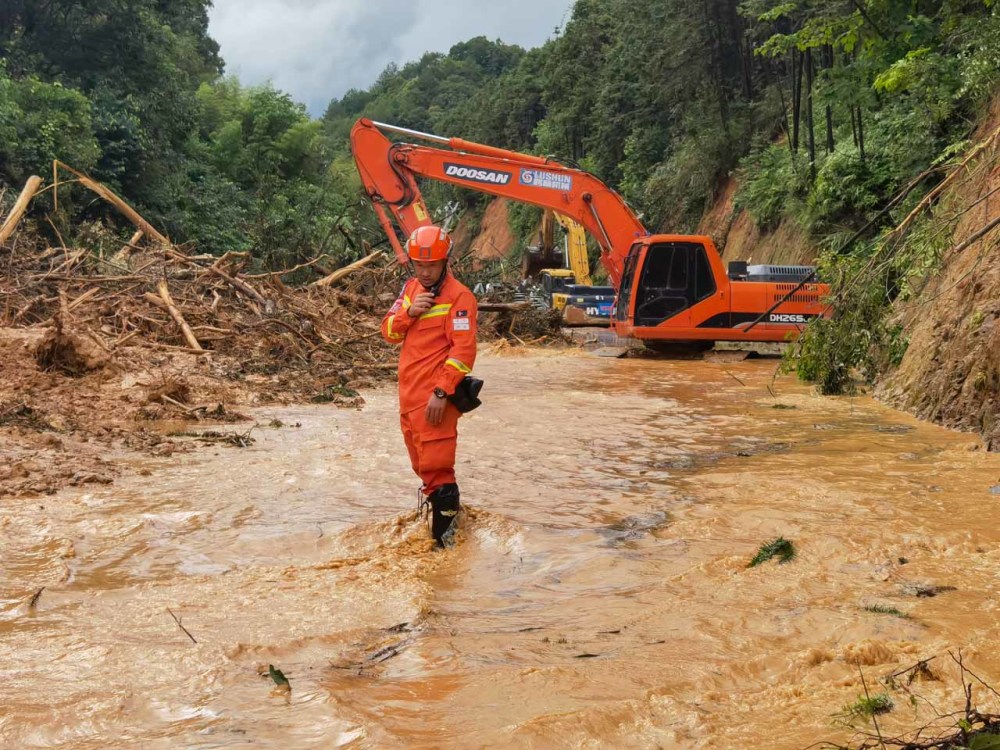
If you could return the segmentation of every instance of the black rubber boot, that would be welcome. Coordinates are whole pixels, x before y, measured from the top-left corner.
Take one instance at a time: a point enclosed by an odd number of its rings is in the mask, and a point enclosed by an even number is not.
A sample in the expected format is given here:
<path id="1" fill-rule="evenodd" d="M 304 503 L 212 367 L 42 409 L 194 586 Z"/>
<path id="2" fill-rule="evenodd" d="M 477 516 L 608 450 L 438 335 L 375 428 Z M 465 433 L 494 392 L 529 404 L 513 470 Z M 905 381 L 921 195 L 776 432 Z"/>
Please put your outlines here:
<path id="1" fill-rule="evenodd" d="M 460 492 L 457 484 L 449 483 L 438 488 L 429 496 L 432 512 L 432 536 L 440 547 L 450 546 L 454 533 L 454 526 L 460 507 Z"/>

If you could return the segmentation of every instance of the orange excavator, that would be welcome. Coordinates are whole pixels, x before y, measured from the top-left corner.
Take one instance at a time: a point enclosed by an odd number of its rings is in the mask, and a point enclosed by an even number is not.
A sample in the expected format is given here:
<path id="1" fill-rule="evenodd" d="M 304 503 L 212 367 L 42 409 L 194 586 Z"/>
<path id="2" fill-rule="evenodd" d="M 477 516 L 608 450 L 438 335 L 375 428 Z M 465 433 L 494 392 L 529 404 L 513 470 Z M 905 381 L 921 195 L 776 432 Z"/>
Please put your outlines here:
<path id="1" fill-rule="evenodd" d="M 352 152 L 366 192 L 401 264 L 409 262 L 392 223 L 393 218 L 406 236 L 419 226 L 433 223 L 418 186 L 418 178 L 436 180 L 550 209 L 582 225 L 598 241 L 602 262 L 617 293 L 612 318 L 617 335 L 637 338 L 648 344 L 683 342 L 781 342 L 795 339 L 809 320 L 825 314 L 828 285 L 817 282 L 814 267 L 730 264 L 728 271 L 709 236 L 649 233 L 618 193 L 590 173 L 565 166 L 549 158 L 519 153 L 458 138 L 446 138 L 362 118 L 351 131 Z M 388 132 L 426 143 L 390 142 Z"/>

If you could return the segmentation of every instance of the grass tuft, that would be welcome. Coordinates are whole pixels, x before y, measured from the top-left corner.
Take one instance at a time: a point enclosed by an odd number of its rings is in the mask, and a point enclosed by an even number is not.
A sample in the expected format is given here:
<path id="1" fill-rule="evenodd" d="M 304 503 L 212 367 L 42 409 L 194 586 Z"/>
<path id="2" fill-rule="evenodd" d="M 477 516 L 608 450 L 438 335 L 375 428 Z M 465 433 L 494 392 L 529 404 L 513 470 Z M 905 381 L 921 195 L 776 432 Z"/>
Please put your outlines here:
<path id="1" fill-rule="evenodd" d="M 854 703 L 845 705 L 841 711 L 840 716 L 848 721 L 855 719 L 867 719 L 890 712 L 894 707 L 893 701 L 887 693 L 878 693 L 869 697 L 861 696 Z"/>
<path id="2" fill-rule="evenodd" d="M 781 537 L 761 545 L 756 555 L 747 566 L 749 568 L 755 567 L 777 557 L 779 564 L 787 563 L 794 559 L 796 555 L 796 551 L 792 542 Z"/>
<path id="3" fill-rule="evenodd" d="M 879 604 L 870 604 L 863 607 L 864 611 L 872 613 L 890 615 L 905 619 L 910 619 L 910 615 L 896 608 L 890 606 Z"/>

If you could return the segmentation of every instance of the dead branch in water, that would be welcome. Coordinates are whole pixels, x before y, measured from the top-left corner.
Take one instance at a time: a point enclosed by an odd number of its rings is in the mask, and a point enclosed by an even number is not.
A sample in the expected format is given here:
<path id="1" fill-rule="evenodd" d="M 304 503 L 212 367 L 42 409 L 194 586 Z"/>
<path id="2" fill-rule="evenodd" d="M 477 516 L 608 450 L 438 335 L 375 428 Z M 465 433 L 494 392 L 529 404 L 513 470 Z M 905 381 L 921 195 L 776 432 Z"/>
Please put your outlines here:
<path id="1" fill-rule="evenodd" d="M 189 637 L 192 642 L 196 644 L 198 643 L 194 636 L 190 632 L 182 623 L 180 618 L 175 615 L 169 607 L 167 610 L 170 615 L 174 620 L 180 629 Z"/>
<path id="2" fill-rule="evenodd" d="M 30 601 L 28 606 L 31 610 L 35 609 L 42 594 L 46 587 L 43 586 L 37 590 L 37 591 L 32 597 Z"/>
<path id="3" fill-rule="evenodd" d="M 826 742 L 817 745 L 838 750 L 874 750 L 878 748 L 894 748 L 900 750 L 962 750 L 972 747 L 990 748 L 1000 747 L 1000 714 L 984 713 L 974 706 L 973 683 L 965 678 L 967 674 L 1000 699 L 1000 693 L 971 671 L 965 664 L 961 652 L 957 656 L 949 650 L 948 654 L 958 667 L 962 687 L 963 703 L 961 709 L 946 714 L 934 709 L 929 700 L 923 700 L 935 713 L 934 721 L 896 738 L 882 735 L 874 714 L 865 714 L 875 725 L 875 732 L 859 732 L 858 738 L 845 745 Z M 897 684 L 897 678 L 908 675 L 907 686 L 921 675 L 937 679 L 927 668 L 927 664 L 937 656 L 932 656 L 904 669 L 895 671 L 885 676 L 881 681 L 889 690 L 902 689 L 909 694 L 914 705 L 920 697 Z M 870 707 L 874 704 L 862 672 L 861 678 L 865 691 L 865 704 Z"/>

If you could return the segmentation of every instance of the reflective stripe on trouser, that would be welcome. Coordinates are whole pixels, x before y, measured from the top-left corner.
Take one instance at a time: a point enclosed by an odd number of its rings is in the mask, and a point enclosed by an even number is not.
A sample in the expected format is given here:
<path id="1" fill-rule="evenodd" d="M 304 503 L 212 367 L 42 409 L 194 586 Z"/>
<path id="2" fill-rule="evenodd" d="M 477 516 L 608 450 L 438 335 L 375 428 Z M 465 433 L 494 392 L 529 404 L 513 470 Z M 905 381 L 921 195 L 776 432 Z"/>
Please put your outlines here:
<path id="1" fill-rule="evenodd" d="M 401 430 L 410 458 L 412 467 L 423 483 L 423 492 L 429 494 L 444 484 L 455 483 L 455 465 L 457 441 L 457 426 L 460 413 L 450 402 L 446 404 L 444 417 L 440 425 L 432 426 L 427 422 L 424 407 L 400 415 Z"/>

